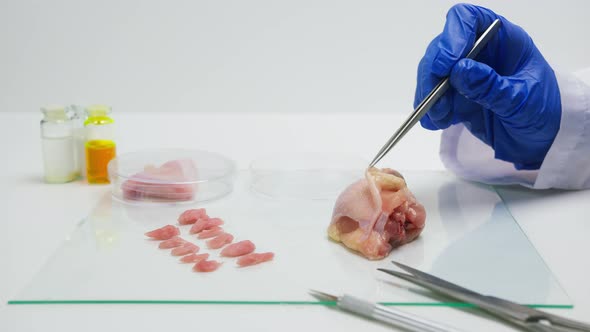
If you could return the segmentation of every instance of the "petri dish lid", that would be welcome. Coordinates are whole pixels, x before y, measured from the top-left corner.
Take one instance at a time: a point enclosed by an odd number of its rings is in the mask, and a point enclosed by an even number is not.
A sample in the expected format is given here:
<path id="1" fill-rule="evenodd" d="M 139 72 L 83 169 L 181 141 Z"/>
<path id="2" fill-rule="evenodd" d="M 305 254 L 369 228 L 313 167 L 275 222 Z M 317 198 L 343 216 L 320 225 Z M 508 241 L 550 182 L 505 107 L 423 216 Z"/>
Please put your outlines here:
<path id="1" fill-rule="evenodd" d="M 250 190 L 269 198 L 288 200 L 323 200 L 334 199 L 349 185 L 362 178 L 369 162 L 357 156 L 331 154 L 311 153 L 293 153 L 282 153 L 263 156 L 253 161 L 250 166 L 251 180 Z"/>
<path id="2" fill-rule="evenodd" d="M 198 150 L 164 149 L 153 149 L 124 154 L 112 160 L 108 166 L 109 177 L 112 185 L 112 198 L 128 203 L 191 203 L 215 200 L 223 197 L 233 190 L 236 168 L 235 164 L 232 160 L 217 153 Z"/>

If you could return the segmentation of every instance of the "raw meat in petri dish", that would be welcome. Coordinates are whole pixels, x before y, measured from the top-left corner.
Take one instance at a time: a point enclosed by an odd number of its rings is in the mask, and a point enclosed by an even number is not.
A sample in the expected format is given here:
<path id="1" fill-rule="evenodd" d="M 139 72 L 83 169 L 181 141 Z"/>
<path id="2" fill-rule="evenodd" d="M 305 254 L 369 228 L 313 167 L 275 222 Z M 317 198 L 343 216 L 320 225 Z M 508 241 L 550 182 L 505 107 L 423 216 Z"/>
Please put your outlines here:
<path id="1" fill-rule="evenodd" d="M 220 262 L 213 260 L 202 260 L 194 265 L 193 270 L 197 272 L 211 272 L 217 270 L 221 264 Z"/>
<path id="2" fill-rule="evenodd" d="M 222 228 L 218 226 L 213 226 L 213 227 L 201 231 L 198 236 L 199 239 L 206 239 L 214 237 L 224 232 L 223 228 Z"/>
<path id="3" fill-rule="evenodd" d="M 151 165 L 144 167 L 144 171 L 138 173 L 132 176 L 121 185 L 124 199 L 132 200 L 155 199 L 170 201 L 186 201 L 194 198 L 196 188 L 195 185 L 188 182 L 197 180 L 197 169 L 193 161 L 189 159 L 167 161 L 159 167 Z"/>
<path id="4" fill-rule="evenodd" d="M 237 263 L 240 267 L 244 267 L 258 264 L 272 260 L 274 257 L 274 253 L 270 252 L 267 252 L 263 253 L 252 253 L 242 256 L 238 258 Z"/>
<path id="5" fill-rule="evenodd" d="M 171 239 L 171 238 L 180 234 L 180 230 L 176 226 L 170 225 L 166 225 L 166 226 L 153 230 L 149 232 L 145 233 L 145 235 L 153 239 L 158 240 L 166 240 Z"/>
<path id="6" fill-rule="evenodd" d="M 223 220 L 219 218 L 201 218 L 194 223 L 189 232 L 191 234 L 195 234 L 201 232 L 201 231 L 206 229 L 210 229 L 216 226 L 219 226 L 224 224 Z"/>
<path id="7" fill-rule="evenodd" d="M 175 236 L 171 238 L 160 243 L 159 246 L 160 249 L 169 249 L 179 247 L 188 242 L 178 236 Z"/>
<path id="8" fill-rule="evenodd" d="M 342 192 L 335 203 L 331 223 L 328 228 L 329 237 L 338 242 L 372 260 L 382 259 L 388 255 L 392 249 L 412 241 L 418 237 L 425 225 L 426 213 L 424 208 L 409 190 L 404 179 L 399 172 L 386 168 L 380 170 L 376 168 L 366 170 L 365 178 L 352 184 Z"/>
<path id="9" fill-rule="evenodd" d="M 230 257 L 236 257 L 241 256 L 252 253 L 256 249 L 255 244 L 248 240 L 237 242 L 229 245 L 222 250 L 220 254 L 221 256 Z"/>
<path id="10" fill-rule="evenodd" d="M 184 255 L 197 253 L 200 249 L 197 245 L 189 242 L 187 242 L 182 245 L 178 247 L 175 247 L 170 253 L 174 256 L 184 256 Z"/>
<path id="11" fill-rule="evenodd" d="M 218 235 L 214 238 L 206 242 L 208 248 L 211 249 L 218 249 L 232 242 L 234 237 L 231 234 L 227 233 L 223 233 Z"/>
<path id="12" fill-rule="evenodd" d="M 197 263 L 201 261 L 206 260 L 209 258 L 209 253 L 205 253 L 199 254 L 194 253 L 182 257 L 180 260 L 181 262 L 186 263 Z"/>
<path id="13" fill-rule="evenodd" d="M 204 208 L 200 208 L 198 209 L 190 209 L 185 211 L 179 216 L 178 220 L 179 224 L 184 225 L 194 224 L 197 220 L 202 218 L 207 219 L 210 217 L 206 214 L 206 210 Z"/>

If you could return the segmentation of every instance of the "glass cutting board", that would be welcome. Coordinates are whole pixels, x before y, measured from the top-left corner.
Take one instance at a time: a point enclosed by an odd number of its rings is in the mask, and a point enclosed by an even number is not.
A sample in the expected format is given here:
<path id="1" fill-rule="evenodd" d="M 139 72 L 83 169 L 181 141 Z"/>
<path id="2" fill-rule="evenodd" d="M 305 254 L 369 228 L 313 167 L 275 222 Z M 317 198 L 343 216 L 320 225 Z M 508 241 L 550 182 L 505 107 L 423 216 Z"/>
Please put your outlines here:
<path id="1" fill-rule="evenodd" d="M 539 307 L 555 307 L 572 308 L 571 301 L 522 231 L 492 187 L 463 181 L 445 172 L 403 172 L 411 190 L 427 210 L 426 228 L 417 240 L 393 251 L 389 257 L 381 261 L 370 261 L 329 240 L 326 233 L 335 199 L 319 200 L 280 200 L 263 197 L 250 190 L 248 172 L 239 173 L 234 193 L 220 200 L 198 205 L 207 208 L 208 215 L 225 219 L 224 228 L 235 236 L 235 241 L 248 239 L 256 243 L 258 252 L 273 251 L 276 255 L 274 261 L 240 269 L 232 258 L 218 258 L 224 263 L 217 271 L 210 273 L 192 272 L 192 264 L 182 264 L 166 250 L 157 249 L 158 242 L 147 240 L 143 233 L 167 224 L 175 224 L 179 214 L 186 209 L 197 207 L 188 205 L 144 206 L 125 205 L 105 196 L 88 216 L 78 224 L 73 232 L 32 280 L 9 304 L 100 303 L 288 304 L 323 304 L 308 294 L 309 288 L 336 294 L 346 293 L 389 305 L 464 305 L 445 298 L 431 297 L 429 292 L 380 272 L 376 268 L 395 268 L 389 260 L 395 260 L 438 276 L 476 291 Z M 219 250 L 206 250 L 205 242 L 188 233 L 189 226 L 180 226 L 183 237 L 197 244 L 216 259 Z"/>

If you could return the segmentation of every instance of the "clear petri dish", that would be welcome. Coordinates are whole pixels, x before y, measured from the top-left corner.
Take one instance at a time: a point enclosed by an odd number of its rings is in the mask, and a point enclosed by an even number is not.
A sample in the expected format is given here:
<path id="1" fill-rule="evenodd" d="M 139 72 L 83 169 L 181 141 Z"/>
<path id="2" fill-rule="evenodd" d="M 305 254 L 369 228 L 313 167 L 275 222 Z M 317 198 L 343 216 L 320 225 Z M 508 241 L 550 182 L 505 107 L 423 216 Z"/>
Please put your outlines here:
<path id="1" fill-rule="evenodd" d="M 163 149 L 155 149 L 130 153 L 119 156 L 111 161 L 108 166 L 109 177 L 112 185 L 112 196 L 116 199 L 128 203 L 193 203 L 218 199 L 230 193 L 233 189 L 236 170 L 235 162 L 217 153 L 197 150 Z"/>
<path id="2" fill-rule="evenodd" d="M 250 188 L 254 192 L 269 198 L 287 200 L 324 200 L 336 198 L 348 185 L 363 177 L 369 161 L 354 156 L 313 153 L 280 153 L 261 157 L 253 161 L 250 166 L 251 180 Z"/>

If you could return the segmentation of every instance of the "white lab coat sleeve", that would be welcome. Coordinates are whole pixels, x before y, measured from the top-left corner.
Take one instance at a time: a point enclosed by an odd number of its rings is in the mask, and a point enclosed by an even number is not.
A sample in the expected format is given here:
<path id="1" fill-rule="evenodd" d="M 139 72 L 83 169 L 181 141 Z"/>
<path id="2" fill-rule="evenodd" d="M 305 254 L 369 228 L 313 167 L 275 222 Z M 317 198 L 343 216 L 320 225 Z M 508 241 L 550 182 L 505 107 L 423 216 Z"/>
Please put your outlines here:
<path id="1" fill-rule="evenodd" d="M 554 188 L 569 189 L 577 189 L 590 188 L 590 67 L 575 74 L 556 74 L 560 90 L 562 106 L 562 115 L 559 131 L 539 170 L 516 170 L 511 163 L 495 159 L 493 149 L 479 140 L 468 131 L 463 124 L 454 125 L 444 130 L 441 136 L 440 156 L 444 165 L 459 176 L 466 179 L 491 184 L 519 184 L 526 187 L 538 189 Z"/>

